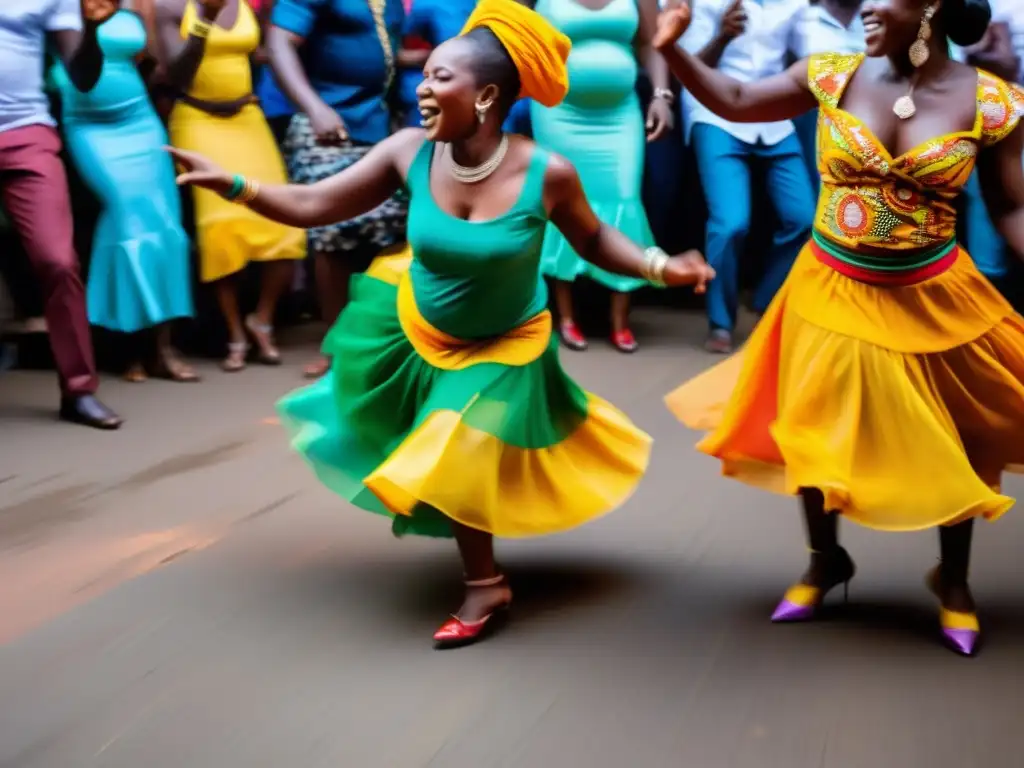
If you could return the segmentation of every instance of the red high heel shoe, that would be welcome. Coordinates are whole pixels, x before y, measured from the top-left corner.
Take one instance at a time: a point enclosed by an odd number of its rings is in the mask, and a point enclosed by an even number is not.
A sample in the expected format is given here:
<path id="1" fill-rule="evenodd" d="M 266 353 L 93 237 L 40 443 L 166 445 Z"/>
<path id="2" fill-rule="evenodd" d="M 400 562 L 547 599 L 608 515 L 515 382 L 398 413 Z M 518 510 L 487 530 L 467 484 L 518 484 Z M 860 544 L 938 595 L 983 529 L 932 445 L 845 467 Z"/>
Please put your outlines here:
<path id="1" fill-rule="evenodd" d="M 574 351 L 585 351 L 588 347 L 588 342 L 576 324 L 571 321 L 561 323 L 559 330 L 560 339 L 563 345 L 567 348 Z"/>
<path id="2" fill-rule="evenodd" d="M 629 354 L 637 351 L 639 346 L 631 330 L 627 328 L 622 330 L 614 332 L 611 337 L 611 341 L 614 347 L 620 352 Z"/>
<path id="3" fill-rule="evenodd" d="M 433 638 L 437 649 L 445 649 L 459 647 L 474 643 L 484 638 L 487 631 L 492 631 L 499 622 L 506 619 L 511 601 L 510 596 L 507 601 L 496 606 L 489 613 L 479 620 L 467 622 L 454 615 L 445 622 L 434 634 Z M 505 582 L 505 575 L 500 575 L 492 578 L 472 581 L 467 580 L 465 584 L 468 588 L 497 586 Z"/>

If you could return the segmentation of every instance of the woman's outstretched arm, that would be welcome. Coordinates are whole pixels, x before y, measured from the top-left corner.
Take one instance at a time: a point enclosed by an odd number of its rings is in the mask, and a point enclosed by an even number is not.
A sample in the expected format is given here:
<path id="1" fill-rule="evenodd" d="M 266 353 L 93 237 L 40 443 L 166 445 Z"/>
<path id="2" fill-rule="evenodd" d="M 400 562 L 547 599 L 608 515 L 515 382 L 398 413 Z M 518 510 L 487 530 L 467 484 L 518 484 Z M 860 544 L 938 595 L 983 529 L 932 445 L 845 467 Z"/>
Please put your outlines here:
<path id="1" fill-rule="evenodd" d="M 661 13 L 654 42 L 655 47 L 665 58 L 671 72 L 696 99 L 721 117 L 732 122 L 771 122 L 795 118 L 816 107 L 816 100 L 808 86 L 808 65 L 806 60 L 801 60 L 782 73 L 754 83 L 743 83 L 705 64 L 699 57 L 680 48 L 677 43 L 690 24 L 690 6 L 683 5 Z"/>
<path id="2" fill-rule="evenodd" d="M 259 185 L 257 195 L 246 204 L 253 210 L 269 219 L 294 227 L 305 228 L 323 226 L 350 219 L 372 210 L 393 195 L 400 187 L 413 156 L 423 140 L 423 131 L 419 129 L 405 129 L 394 134 L 372 148 L 362 159 L 335 175 L 311 185 Z M 227 195 L 236 182 L 235 176 L 200 154 L 167 148 L 183 171 L 178 178 L 178 184 L 203 187 L 221 195 Z"/>
<path id="3" fill-rule="evenodd" d="M 659 279 L 669 286 L 693 285 L 697 293 L 705 292 L 707 282 L 714 278 L 715 273 L 698 251 L 689 251 L 681 255 L 667 257 L 659 251 L 654 254 L 647 252 L 616 229 L 601 222 L 597 217 L 585 196 L 580 179 L 574 167 L 564 158 L 551 156 L 545 178 L 545 206 L 549 212 L 550 220 L 582 258 L 609 272 L 622 275 L 647 279 Z"/>

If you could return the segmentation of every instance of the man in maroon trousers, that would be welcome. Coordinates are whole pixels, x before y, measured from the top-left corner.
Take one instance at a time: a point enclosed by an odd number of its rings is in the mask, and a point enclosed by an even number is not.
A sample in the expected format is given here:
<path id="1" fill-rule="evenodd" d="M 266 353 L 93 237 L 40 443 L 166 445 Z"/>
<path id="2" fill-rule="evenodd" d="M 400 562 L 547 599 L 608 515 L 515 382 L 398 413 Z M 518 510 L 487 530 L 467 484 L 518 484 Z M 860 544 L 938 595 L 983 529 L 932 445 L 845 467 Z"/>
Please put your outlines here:
<path id="1" fill-rule="evenodd" d="M 44 59 L 48 44 L 60 55 L 76 88 L 84 92 L 93 88 L 99 77 L 104 59 L 96 38 L 96 28 L 118 8 L 114 0 L 0 0 L 0 191 L 5 208 L 23 244 L 41 284 L 49 335 L 61 386 L 60 416 L 63 420 L 102 429 L 117 429 L 123 420 L 96 398 L 97 378 L 79 266 L 73 244 L 72 217 L 66 175 L 59 156 L 61 145 L 43 88 Z"/>

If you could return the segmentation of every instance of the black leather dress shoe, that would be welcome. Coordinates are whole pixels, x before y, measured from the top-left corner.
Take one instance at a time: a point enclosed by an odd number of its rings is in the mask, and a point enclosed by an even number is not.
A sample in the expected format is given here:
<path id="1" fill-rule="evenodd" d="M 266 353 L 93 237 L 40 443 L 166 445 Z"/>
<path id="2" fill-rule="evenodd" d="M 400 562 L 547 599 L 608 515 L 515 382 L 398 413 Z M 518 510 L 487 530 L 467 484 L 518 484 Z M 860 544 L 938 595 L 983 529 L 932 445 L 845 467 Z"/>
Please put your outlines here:
<path id="1" fill-rule="evenodd" d="M 61 402 L 60 413 L 60 420 L 104 430 L 117 430 L 123 423 L 123 419 L 92 395 L 82 395 L 84 396 L 64 397 Z"/>

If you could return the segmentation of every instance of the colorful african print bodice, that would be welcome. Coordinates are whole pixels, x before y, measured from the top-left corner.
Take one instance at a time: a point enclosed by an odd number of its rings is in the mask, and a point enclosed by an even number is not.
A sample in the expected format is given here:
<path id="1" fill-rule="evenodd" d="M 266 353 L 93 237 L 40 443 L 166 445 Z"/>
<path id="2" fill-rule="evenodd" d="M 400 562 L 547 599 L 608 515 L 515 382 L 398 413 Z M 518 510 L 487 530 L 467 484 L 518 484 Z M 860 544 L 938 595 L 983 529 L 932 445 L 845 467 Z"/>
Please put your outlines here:
<path id="1" fill-rule="evenodd" d="M 894 158 L 865 124 L 839 106 L 845 88 L 865 55 L 820 54 L 809 59 L 809 85 L 820 104 L 818 151 L 822 186 L 815 221 L 815 229 L 831 241 L 851 249 L 861 246 L 899 250 L 936 248 L 955 239 L 956 217 L 954 202 L 973 171 L 978 151 L 1010 135 L 1024 114 L 1024 90 L 983 71 L 978 72 L 976 119 L 972 130 L 953 133 L 931 139 Z"/>

